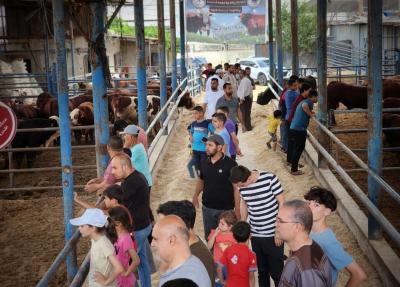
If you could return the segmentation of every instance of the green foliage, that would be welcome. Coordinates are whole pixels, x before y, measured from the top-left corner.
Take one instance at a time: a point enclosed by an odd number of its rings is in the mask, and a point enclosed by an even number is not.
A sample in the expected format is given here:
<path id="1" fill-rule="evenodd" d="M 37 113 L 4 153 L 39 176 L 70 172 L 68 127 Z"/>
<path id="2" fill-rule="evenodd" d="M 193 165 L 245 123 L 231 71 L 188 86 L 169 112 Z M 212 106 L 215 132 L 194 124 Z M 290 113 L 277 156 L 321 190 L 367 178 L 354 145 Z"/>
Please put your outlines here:
<path id="1" fill-rule="evenodd" d="M 316 47 L 317 20 L 316 5 L 310 5 L 305 2 L 300 2 L 298 6 L 298 30 L 299 52 L 308 53 L 315 51 Z M 291 22 L 290 7 L 287 3 L 282 5 L 282 26 L 283 46 L 284 50 L 289 51 L 291 50 Z"/>

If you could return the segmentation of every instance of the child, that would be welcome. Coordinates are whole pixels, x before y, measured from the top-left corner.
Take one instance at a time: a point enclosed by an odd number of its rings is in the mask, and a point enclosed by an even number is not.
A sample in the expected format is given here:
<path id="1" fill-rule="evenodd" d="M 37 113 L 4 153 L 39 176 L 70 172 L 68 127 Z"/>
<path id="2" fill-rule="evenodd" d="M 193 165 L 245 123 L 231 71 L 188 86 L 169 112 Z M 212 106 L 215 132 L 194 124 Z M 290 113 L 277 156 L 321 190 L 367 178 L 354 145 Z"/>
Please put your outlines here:
<path id="1" fill-rule="evenodd" d="M 231 139 L 230 140 L 230 135 L 226 128 L 225 127 L 225 123 L 227 119 L 227 117 L 222 113 L 214 113 L 212 117 L 212 124 L 215 129 L 214 133 L 220 135 L 224 140 L 224 144 L 222 150 L 222 151 L 225 155 L 230 157 L 231 156 L 229 148 Z"/>
<path id="2" fill-rule="evenodd" d="M 115 280 L 124 270 L 121 264 L 116 257 L 114 247 L 108 238 L 103 234 L 107 220 L 106 216 L 101 209 L 93 208 L 85 211 L 81 217 L 75 218 L 70 220 L 71 225 L 79 226 L 79 230 L 83 238 L 84 237 L 89 237 L 92 243 L 90 251 L 89 286 L 117 286 Z"/>
<path id="3" fill-rule="evenodd" d="M 206 147 L 203 141 L 202 142 L 203 137 L 207 137 L 210 131 L 209 126 L 211 123 L 204 118 L 204 109 L 200 106 L 196 106 L 193 110 L 193 115 L 195 120 L 188 126 L 188 131 L 192 149 L 192 157 L 187 166 L 189 173 L 191 179 L 195 179 L 197 178 L 201 160 L 206 158 Z M 193 171 L 193 166 L 195 166 L 196 174 Z"/>
<path id="4" fill-rule="evenodd" d="M 269 141 L 266 143 L 269 149 L 271 149 L 271 140 L 273 143 L 273 150 L 276 151 L 277 143 L 277 129 L 280 124 L 280 120 L 282 116 L 282 111 L 278 110 L 273 111 L 273 115 L 269 115 L 268 118 L 268 124 L 267 129 L 270 136 L 271 137 Z"/>
<path id="5" fill-rule="evenodd" d="M 116 251 L 118 260 L 122 264 L 124 271 L 119 275 L 117 279 L 118 287 L 128 287 L 135 286 L 136 279 L 134 273 L 138 266 L 140 261 L 138 256 L 135 250 L 135 246 L 132 238 L 130 232 L 132 229 L 131 220 L 129 215 L 125 209 L 121 207 L 114 207 L 109 210 L 109 219 L 111 219 L 109 226 L 107 228 L 107 233 L 112 242 L 114 242 L 114 246 Z"/>
<path id="6" fill-rule="evenodd" d="M 219 224 L 216 230 L 212 229 L 208 239 L 207 247 L 211 250 L 213 249 L 214 262 L 219 262 L 225 249 L 231 245 L 236 243 L 231 230 L 233 225 L 237 222 L 236 214 L 232 211 L 224 211 L 219 217 Z"/>
<path id="7" fill-rule="evenodd" d="M 248 248 L 248 241 L 250 237 L 250 225 L 244 221 L 239 221 L 232 227 L 233 236 L 237 242 L 225 250 L 221 259 L 218 263 L 226 267 L 227 269 L 228 277 L 225 286 L 230 287 L 255 287 L 255 278 L 254 273 L 257 269 L 256 260 L 256 255 Z M 219 268 L 218 272 L 219 278 L 222 280 L 221 270 Z"/>
<path id="8" fill-rule="evenodd" d="M 102 207 L 100 208 L 103 209 L 105 213 L 107 211 L 106 210 L 111 208 L 114 207 L 119 206 L 122 201 L 122 195 L 123 197 L 121 186 L 116 184 L 114 184 L 109 186 L 103 191 L 104 202 L 101 203 Z M 80 199 L 77 192 L 74 192 L 74 201 L 86 209 L 91 208 L 96 208 L 95 204 L 90 204 Z"/>
<path id="9" fill-rule="evenodd" d="M 308 202 L 313 215 L 313 224 L 310 236 L 323 250 L 327 256 L 332 266 L 332 286 L 335 286 L 338 274 L 342 269 L 346 268 L 350 274 L 350 278 L 346 285 L 347 286 L 357 286 L 367 278 L 363 270 L 343 248 L 340 242 L 336 238 L 333 232 L 326 223 L 326 219 L 330 214 L 336 210 L 337 204 L 336 198 L 334 196 L 331 191 L 318 187 L 312 187 L 304 197 Z"/>

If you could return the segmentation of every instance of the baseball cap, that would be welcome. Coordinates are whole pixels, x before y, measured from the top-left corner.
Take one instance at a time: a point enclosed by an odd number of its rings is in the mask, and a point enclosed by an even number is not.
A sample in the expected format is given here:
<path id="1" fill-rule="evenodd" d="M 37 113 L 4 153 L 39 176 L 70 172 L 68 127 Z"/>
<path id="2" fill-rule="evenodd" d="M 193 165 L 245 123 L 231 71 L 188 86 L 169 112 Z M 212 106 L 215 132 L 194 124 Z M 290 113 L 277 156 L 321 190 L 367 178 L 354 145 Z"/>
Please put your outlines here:
<path id="1" fill-rule="evenodd" d="M 224 140 L 220 135 L 214 134 L 212 136 L 211 134 L 208 138 L 204 137 L 202 139 L 203 142 L 211 141 L 217 144 L 218 145 L 223 145 L 225 144 Z"/>
<path id="2" fill-rule="evenodd" d="M 140 130 L 139 130 L 138 126 L 134 125 L 127 125 L 129 126 L 125 127 L 124 131 L 119 134 L 127 134 L 134 135 L 138 135 Z"/>
<path id="3" fill-rule="evenodd" d="M 86 209 L 82 216 L 76 218 L 70 219 L 70 223 L 75 226 L 85 225 L 86 224 L 98 227 L 102 227 L 106 224 L 107 220 L 107 217 L 102 210 L 95 208 L 88 208 L 90 209 Z"/>
<path id="4" fill-rule="evenodd" d="M 218 69 L 214 72 L 218 74 L 223 72 L 223 70 L 222 69 Z"/>

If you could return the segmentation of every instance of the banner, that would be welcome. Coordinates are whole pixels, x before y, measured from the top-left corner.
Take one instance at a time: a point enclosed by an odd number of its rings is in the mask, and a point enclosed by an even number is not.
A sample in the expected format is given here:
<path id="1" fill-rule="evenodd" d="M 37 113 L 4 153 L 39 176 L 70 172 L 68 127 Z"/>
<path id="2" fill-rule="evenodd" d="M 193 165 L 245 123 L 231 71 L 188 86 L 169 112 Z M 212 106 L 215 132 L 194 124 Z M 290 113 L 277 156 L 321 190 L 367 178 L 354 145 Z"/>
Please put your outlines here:
<path id="1" fill-rule="evenodd" d="M 264 43 L 265 39 L 266 5 L 265 0 L 186 0 L 186 21 L 187 41 L 207 42 L 216 43 L 240 43 L 247 44 Z"/>

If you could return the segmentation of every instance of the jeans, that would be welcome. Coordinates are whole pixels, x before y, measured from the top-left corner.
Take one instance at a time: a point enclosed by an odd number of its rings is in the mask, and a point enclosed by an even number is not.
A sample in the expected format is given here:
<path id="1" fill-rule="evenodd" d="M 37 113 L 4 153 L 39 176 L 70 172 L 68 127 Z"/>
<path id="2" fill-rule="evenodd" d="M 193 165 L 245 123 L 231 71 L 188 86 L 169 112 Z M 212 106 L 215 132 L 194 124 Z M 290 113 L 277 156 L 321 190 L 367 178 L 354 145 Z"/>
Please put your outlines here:
<path id="1" fill-rule="evenodd" d="M 140 283 L 140 286 L 145 287 L 151 287 L 151 274 L 149 262 L 148 256 L 149 258 L 150 254 L 148 254 L 149 248 L 145 245 L 149 245 L 147 238 L 148 236 L 151 232 L 151 225 L 148 225 L 148 226 L 142 229 L 135 231 L 134 232 L 135 237 L 137 244 L 138 251 L 138 255 L 140 259 L 140 263 L 138 267 L 138 271 Z"/>
<path id="2" fill-rule="evenodd" d="M 208 237 L 211 231 L 211 229 L 216 229 L 219 223 L 218 220 L 220 215 L 227 210 L 224 210 L 208 208 L 203 204 L 202 208 L 203 218 L 203 222 L 205 235 L 205 239 L 208 240 Z"/>
<path id="3" fill-rule="evenodd" d="M 282 149 L 286 152 L 288 148 L 288 136 L 286 126 L 286 122 L 284 121 L 282 121 L 280 125 L 280 131 L 281 143 Z"/>
<path id="4" fill-rule="evenodd" d="M 187 166 L 188 171 L 191 178 L 197 178 L 199 174 L 200 164 L 201 160 L 205 159 L 206 157 L 206 152 L 201 151 L 197 151 L 193 150 L 192 152 L 192 156 Z M 193 167 L 194 165 L 197 175 L 195 175 L 193 169 Z"/>
<path id="5" fill-rule="evenodd" d="M 251 237 L 251 241 L 252 249 L 256 255 L 258 272 L 258 277 L 259 287 L 270 287 L 270 276 L 272 277 L 275 286 L 278 286 L 284 265 L 283 255 L 284 253 L 284 248 L 283 244 L 277 248 L 274 241 L 274 237 Z"/>
<path id="6" fill-rule="evenodd" d="M 307 135 L 307 131 L 295 130 L 290 130 L 292 134 L 293 142 L 293 150 L 291 154 L 291 165 L 292 163 L 291 170 L 292 172 L 296 172 L 298 169 L 298 163 L 300 159 L 302 153 L 305 147 Z"/>
<path id="7" fill-rule="evenodd" d="M 294 141 L 294 137 L 293 130 L 291 129 L 289 130 L 288 141 L 287 157 L 286 161 L 291 164 L 292 163 L 292 159 L 294 147 L 295 145 Z"/>

